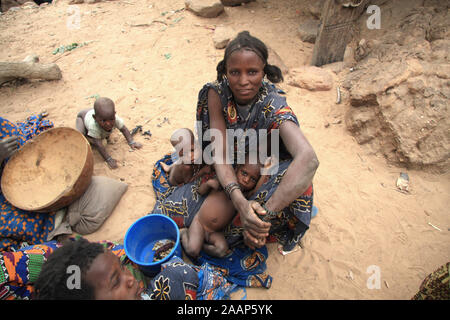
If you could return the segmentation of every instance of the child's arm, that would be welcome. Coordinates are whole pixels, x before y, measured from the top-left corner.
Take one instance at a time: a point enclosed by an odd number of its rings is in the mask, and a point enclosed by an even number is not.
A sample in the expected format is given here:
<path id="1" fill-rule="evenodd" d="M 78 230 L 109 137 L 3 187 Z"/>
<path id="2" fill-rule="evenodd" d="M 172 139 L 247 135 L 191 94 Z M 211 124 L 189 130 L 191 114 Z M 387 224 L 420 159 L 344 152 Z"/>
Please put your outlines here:
<path id="1" fill-rule="evenodd" d="M 207 165 L 206 165 L 197 172 L 191 179 L 191 181 L 193 181 L 197 179 L 199 177 L 203 176 L 203 175 L 211 173 L 211 166 Z"/>
<path id="2" fill-rule="evenodd" d="M 134 149 L 138 149 L 142 148 L 142 144 L 139 143 L 134 141 L 131 135 L 131 134 L 125 125 L 123 125 L 123 126 L 120 130 L 126 139 L 129 146 Z"/>
<path id="3" fill-rule="evenodd" d="M 209 179 L 208 181 L 204 183 L 199 186 L 198 192 L 200 195 L 204 195 L 211 191 L 212 190 L 219 190 L 220 186 L 220 184 L 216 177 L 212 179 Z"/>
<path id="4" fill-rule="evenodd" d="M 163 162 L 160 162 L 161 168 L 162 168 L 164 172 L 169 173 L 170 173 L 171 169 L 173 168 L 174 164 L 169 165 Z"/>
<path id="5" fill-rule="evenodd" d="M 108 164 L 111 169 L 115 169 L 118 168 L 117 161 L 110 156 L 103 145 L 102 140 L 97 138 L 87 137 L 88 141 L 95 147 L 97 148 L 97 149 L 104 159 Z"/>

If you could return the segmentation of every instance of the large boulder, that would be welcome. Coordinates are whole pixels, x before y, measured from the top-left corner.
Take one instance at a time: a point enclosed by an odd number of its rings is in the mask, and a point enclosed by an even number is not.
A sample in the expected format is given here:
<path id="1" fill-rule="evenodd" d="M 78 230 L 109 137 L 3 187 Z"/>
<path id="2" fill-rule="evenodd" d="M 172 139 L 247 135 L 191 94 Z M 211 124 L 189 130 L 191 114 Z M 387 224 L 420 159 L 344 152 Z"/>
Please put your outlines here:
<path id="1" fill-rule="evenodd" d="M 224 11 L 224 7 L 220 0 L 185 0 L 185 5 L 186 9 L 190 11 L 199 16 L 207 18 L 213 18 L 218 16 Z"/>
<path id="2" fill-rule="evenodd" d="M 2 12 L 5 12 L 9 10 L 10 8 L 14 7 L 18 7 L 22 4 L 15 0 L 1 0 L 0 3 L 1 6 L 0 7 Z"/>
<path id="3" fill-rule="evenodd" d="M 348 73 L 343 82 L 343 87 L 348 90 L 350 108 L 346 115 L 346 126 L 360 144 L 368 144 L 374 152 L 383 154 L 389 162 L 408 168 L 427 169 L 446 171 L 450 166 L 450 113 L 449 109 L 450 89 L 450 39 L 448 32 L 450 25 L 450 15 L 447 10 L 432 10 L 428 8 L 420 8 L 415 10 L 400 22 L 396 32 L 391 32 L 379 41 L 374 41 L 367 47 L 371 50 L 360 59 L 353 72 Z"/>

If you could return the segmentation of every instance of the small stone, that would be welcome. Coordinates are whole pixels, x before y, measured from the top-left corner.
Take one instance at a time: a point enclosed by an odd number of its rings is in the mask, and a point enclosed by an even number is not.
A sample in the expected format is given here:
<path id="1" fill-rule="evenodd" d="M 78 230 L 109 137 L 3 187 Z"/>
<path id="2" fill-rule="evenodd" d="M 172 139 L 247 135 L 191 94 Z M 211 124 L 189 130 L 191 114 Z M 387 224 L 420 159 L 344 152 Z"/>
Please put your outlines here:
<path id="1" fill-rule="evenodd" d="M 219 0 L 185 0 L 185 5 L 186 9 L 190 11 L 199 16 L 207 18 L 213 18 L 218 16 L 224 11 L 224 7 Z"/>
<path id="2" fill-rule="evenodd" d="M 330 71 L 322 69 L 318 67 L 312 66 L 305 66 L 300 68 L 290 69 L 290 78 L 287 83 L 292 86 L 306 89 L 312 91 L 325 91 L 330 90 L 333 86 L 333 79 L 331 75 Z"/>
<path id="3" fill-rule="evenodd" d="M 298 29 L 298 34 L 300 38 L 303 42 L 314 43 L 315 43 L 317 34 L 318 33 L 319 23 L 321 23 L 317 20 L 308 20 L 301 24 Z"/>
<path id="4" fill-rule="evenodd" d="M 233 37 L 235 35 L 235 31 L 232 28 L 224 26 L 219 26 L 214 30 L 213 40 L 215 48 L 220 49 L 222 49 L 226 47 L 229 42 Z"/>

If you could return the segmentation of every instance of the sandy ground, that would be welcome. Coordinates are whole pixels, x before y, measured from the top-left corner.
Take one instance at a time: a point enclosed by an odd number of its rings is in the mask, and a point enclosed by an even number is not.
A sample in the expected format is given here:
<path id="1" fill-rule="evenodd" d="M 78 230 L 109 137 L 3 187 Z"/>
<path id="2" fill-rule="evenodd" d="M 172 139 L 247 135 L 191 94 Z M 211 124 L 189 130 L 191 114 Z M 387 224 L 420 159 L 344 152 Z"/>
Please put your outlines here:
<path id="1" fill-rule="evenodd" d="M 129 0 L 77 5 L 80 12 L 80 29 L 67 28 L 69 16 L 65 2 L 39 9 L 25 9 L 0 16 L 0 61 L 19 61 L 34 52 L 44 63 L 56 61 L 64 74 L 61 81 L 34 81 L 21 85 L 0 88 L 0 115 L 14 121 L 23 120 L 30 114 L 46 109 L 55 125 L 74 127 L 77 111 L 92 106 L 96 94 L 115 100 L 117 113 L 123 117 L 129 129 L 141 124 L 154 135 L 148 140 L 139 134 L 135 138 L 144 145 L 142 150 L 131 152 L 120 132 L 113 133 L 114 144 L 108 147 L 111 153 L 121 164 L 117 170 L 110 170 L 96 151 L 94 174 L 120 179 L 128 183 L 129 188 L 111 216 L 98 231 L 88 236 L 90 240 L 122 240 L 128 227 L 137 219 L 149 213 L 156 200 L 150 183 L 152 166 L 163 154 L 170 150 L 169 135 L 179 127 L 194 127 L 197 94 L 204 83 L 216 79 L 215 66 L 223 58 L 223 50 L 214 49 L 211 27 L 222 24 L 233 27 L 236 31 L 248 30 L 276 50 L 289 68 L 308 64 L 314 45 L 300 42 L 295 30 L 300 23 L 295 1 L 258 1 L 245 6 L 229 8 L 218 18 L 208 19 L 197 17 L 186 11 L 173 12 L 184 7 L 184 0 L 153 1 L 147 0 Z M 287 100 L 301 122 L 302 129 L 315 149 L 321 163 L 314 180 L 316 205 L 319 211 L 304 239 L 304 248 L 285 256 L 279 254 L 275 244 L 269 244 L 268 273 L 274 277 L 271 289 L 247 289 L 247 299 L 410 299 L 425 276 L 450 259 L 449 174 L 438 175 L 389 166 L 383 158 L 360 146 L 345 128 L 344 116 L 348 103 L 335 104 L 335 91 L 313 92 L 281 84 L 287 92 Z M 409 173 L 411 193 L 405 194 L 396 191 L 395 184 L 401 170 Z M 75 42 L 88 44 L 67 53 L 52 55 L 54 48 Z M 243 293 L 234 294 L 233 299 L 240 299 Z"/>

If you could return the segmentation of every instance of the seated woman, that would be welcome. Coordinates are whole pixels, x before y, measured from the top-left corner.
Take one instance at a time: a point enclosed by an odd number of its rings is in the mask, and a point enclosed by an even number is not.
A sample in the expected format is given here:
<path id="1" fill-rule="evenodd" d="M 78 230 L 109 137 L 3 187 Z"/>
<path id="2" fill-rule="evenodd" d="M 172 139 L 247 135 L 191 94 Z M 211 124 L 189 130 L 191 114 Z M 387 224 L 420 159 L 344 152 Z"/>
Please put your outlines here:
<path id="1" fill-rule="evenodd" d="M 238 188 L 229 195 L 239 214 L 245 243 L 250 247 L 259 247 L 265 244 L 271 224 L 263 221 L 256 216 L 267 214 L 279 216 L 278 230 L 272 229 L 271 233 L 281 242 L 284 251 L 291 251 L 309 227 L 312 208 L 312 180 L 319 163 L 314 151 L 301 131 L 296 117 L 286 102 L 285 98 L 279 95 L 273 85 L 263 80 L 266 76 L 273 84 L 283 80 L 282 73 L 278 67 L 268 64 L 268 50 L 263 42 L 244 31 L 228 44 L 223 59 L 217 66 L 217 82 L 206 84 L 200 92 L 197 110 L 197 120 L 201 122 L 201 133 L 211 128 L 221 132 L 224 142 L 222 154 L 226 155 L 226 146 L 233 142 L 227 140 L 226 129 L 241 129 L 243 137 L 249 128 L 259 132 L 266 130 L 268 137 L 279 132 L 280 164 L 277 173 L 251 198 L 257 202 L 247 200 Z M 219 180 L 224 188 L 237 181 L 231 165 L 223 159 L 216 159 L 215 169 Z"/>
<path id="2" fill-rule="evenodd" d="M 44 213 L 30 212 L 19 209 L 10 204 L 5 198 L 0 189 L 0 252 L 6 250 L 19 248 L 23 242 L 30 244 L 41 243 L 47 240 L 47 236 L 54 229 L 54 213 Z M 43 112 L 37 116 L 30 116 L 25 122 L 15 123 L 0 117 L 0 161 L 1 159 L 0 178 L 3 171 L 3 166 L 11 155 L 15 151 L 23 145 L 29 140 L 43 131 L 54 126 L 49 120 L 42 119 L 47 115 Z"/>
<path id="3" fill-rule="evenodd" d="M 315 152 L 301 130 L 297 118 L 287 103 L 285 98 L 280 95 L 274 85 L 264 80 L 265 77 L 274 84 L 283 80 L 282 73 L 278 67 L 268 64 L 268 50 L 263 42 L 244 31 L 228 44 L 223 59 L 217 66 L 217 80 L 204 86 L 199 93 L 197 109 L 197 132 L 203 139 L 202 150 L 210 150 L 209 144 L 211 139 L 214 146 L 214 167 L 218 180 L 225 190 L 232 190 L 228 195 L 239 214 L 227 228 L 225 235 L 230 246 L 243 241 L 249 247 L 253 249 L 262 247 L 267 241 L 269 233 L 272 237 L 268 240 L 276 240 L 282 244 L 284 252 L 292 250 L 309 228 L 313 203 L 312 181 L 318 166 L 318 162 Z M 230 146 L 235 146 L 234 151 L 238 152 L 235 142 L 226 134 L 231 128 L 239 143 L 245 140 L 245 146 L 250 145 L 246 137 L 251 130 L 257 131 L 258 146 L 264 145 L 259 133 L 267 133 L 266 139 L 275 141 L 267 144 L 273 156 L 278 143 L 280 164 L 270 178 L 250 199 L 246 199 L 240 188 L 231 188 L 237 184 L 233 163 L 227 162 L 227 151 Z M 160 193 L 154 210 L 169 215 L 180 224 L 189 226 L 203 199 L 196 194 L 195 182 L 174 189 L 170 188 Z M 156 163 L 153 177 L 154 181 L 164 182 Z M 261 219 L 265 214 L 275 218 L 269 223 Z"/>

